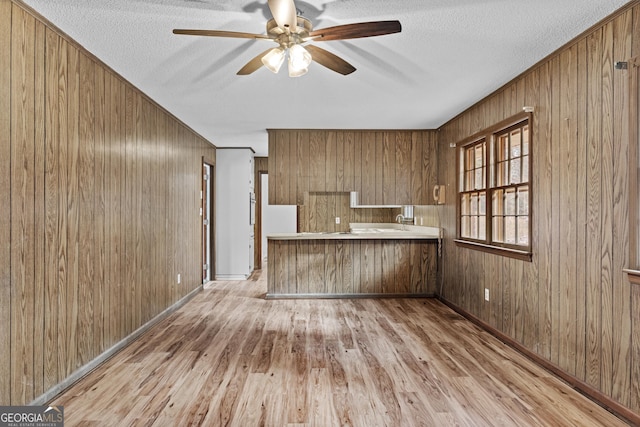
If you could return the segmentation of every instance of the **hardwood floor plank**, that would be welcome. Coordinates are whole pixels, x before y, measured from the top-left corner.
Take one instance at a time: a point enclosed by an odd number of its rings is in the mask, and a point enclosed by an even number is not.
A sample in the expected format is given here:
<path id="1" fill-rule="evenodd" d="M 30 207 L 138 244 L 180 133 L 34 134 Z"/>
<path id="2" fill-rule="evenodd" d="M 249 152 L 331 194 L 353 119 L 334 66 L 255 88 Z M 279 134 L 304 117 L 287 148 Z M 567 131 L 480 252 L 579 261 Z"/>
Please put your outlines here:
<path id="1" fill-rule="evenodd" d="M 483 426 L 500 425 L 536 426 L 591 425 L 621 426 L 626 424 L 546 371 L 434 299 L 264 300 L 267 274 L 262 274 L 257 280 L 212 282 L 195 298 L 57 398 L 51 403 L 65 406 L 66 425 L 97 425 L 106 418 L 119 425 L 165 426 L 170 425 L 360 426 L 397 425 L 427 426 L 438 425 Z"/>

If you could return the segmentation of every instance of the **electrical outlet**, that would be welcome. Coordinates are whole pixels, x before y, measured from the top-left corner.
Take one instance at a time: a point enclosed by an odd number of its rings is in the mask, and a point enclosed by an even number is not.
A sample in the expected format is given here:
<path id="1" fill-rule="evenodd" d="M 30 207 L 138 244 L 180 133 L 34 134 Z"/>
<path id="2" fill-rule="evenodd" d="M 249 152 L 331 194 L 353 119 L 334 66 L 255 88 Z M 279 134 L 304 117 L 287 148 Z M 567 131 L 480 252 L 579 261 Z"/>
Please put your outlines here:
<path id="1" fill-rule="evenodd" d="M 489 301 L 490 300 L 490 296 L 489 289 L 487 288 L 485 288 L 484 293 L 484 297 L 485 301 Z"/>
<path id="2" fill-rule="evenodd" d="M 340 224 L 340 217 L 335 217 L 335 224 Z"/>
<path id="3" fill-rule="evenodd" d="M 181 274 L 177 274 L 177 284 L 180 284 L 181 282 Z"/>

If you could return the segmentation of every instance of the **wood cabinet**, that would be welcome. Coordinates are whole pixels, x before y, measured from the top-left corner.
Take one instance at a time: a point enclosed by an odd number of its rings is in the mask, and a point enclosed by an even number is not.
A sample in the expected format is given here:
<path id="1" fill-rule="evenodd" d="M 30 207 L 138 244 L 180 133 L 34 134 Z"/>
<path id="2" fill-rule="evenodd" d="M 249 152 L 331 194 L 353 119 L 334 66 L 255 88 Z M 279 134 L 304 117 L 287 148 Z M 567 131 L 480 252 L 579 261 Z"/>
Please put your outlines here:
<path id="1" fill-rule="evenodd" d="M 376 205 L 397 205 L 408 204 L 421 205 L 434 204 L 430 190 L 436 182 L 437 131 L 413 131 L 399 130 L 379 131 L 341 130 L 269 130 L 269 197 L 274 204 L 303 205 L 305 192 L 343 192 L 358 191 L 361 204 Z"/>

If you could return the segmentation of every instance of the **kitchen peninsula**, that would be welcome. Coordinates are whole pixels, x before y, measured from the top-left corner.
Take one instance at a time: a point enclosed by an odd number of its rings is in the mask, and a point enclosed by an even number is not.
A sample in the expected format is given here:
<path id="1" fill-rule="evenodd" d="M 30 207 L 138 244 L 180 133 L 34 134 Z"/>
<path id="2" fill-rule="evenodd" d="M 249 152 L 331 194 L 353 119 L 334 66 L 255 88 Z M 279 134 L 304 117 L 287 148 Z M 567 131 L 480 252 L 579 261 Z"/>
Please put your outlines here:
<path id="1" fill-rule="evenodd" d="M 350 232 L 333 232 L 276 234 L 268 236 L 268 285 L 267 298 L 326 298 L 386 296 L 391 297 L 405 296 L 418 297 L 434 296 L 436 289 L 437 258 L 439 239 L 439 230 L 433 227 L 411 226 L 401 226 L 397 224 L 351 224 Z"/>

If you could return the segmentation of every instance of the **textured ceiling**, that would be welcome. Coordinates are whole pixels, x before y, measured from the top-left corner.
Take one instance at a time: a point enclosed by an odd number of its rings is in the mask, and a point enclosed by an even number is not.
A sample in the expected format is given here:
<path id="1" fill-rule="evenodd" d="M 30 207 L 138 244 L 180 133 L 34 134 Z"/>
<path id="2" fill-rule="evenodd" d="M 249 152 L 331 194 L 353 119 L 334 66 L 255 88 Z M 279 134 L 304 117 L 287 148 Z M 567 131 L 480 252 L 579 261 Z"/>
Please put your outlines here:
<path id="1" fill-rule="evenodd" d="M 402 25 L 402 33 L 371 38 L 317 43 L 322 47 L 340 56 L 358 69 L 352 75 L 342 76 L 313 62 L 306 76 L 289 78 L 284 67 L 277 76 L 263 67 L 250 76 L 237 76 L 236 72 L 254 56 L 275 44 L 264 40 L 234 39 L 173 35 L 172 28 L 211 29 L 264 33 L 266 20 L 271 17 L 265 0 L 23 0 L 161 105 L 217 146 L 252 146 L 259 155 L 267 155 L 267 128 L 392 129 L 435 129 L 631 0 L 362 0 L 296 1 L 297 8 L 318 28 L 364 21 L 399 19 Z"/>

